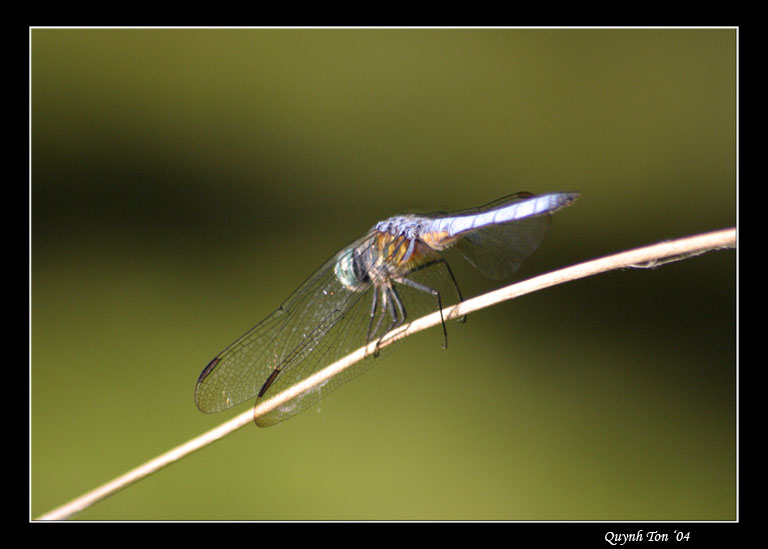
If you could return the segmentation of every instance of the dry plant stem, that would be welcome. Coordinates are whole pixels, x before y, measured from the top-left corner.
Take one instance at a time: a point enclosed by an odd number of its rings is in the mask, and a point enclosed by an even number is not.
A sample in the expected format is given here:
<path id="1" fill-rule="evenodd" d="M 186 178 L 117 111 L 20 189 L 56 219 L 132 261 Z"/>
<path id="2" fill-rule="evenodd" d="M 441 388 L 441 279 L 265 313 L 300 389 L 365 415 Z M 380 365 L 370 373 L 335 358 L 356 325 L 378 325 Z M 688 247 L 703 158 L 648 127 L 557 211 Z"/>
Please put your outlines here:
<path id="1" fill-rule="evenodd" d="M 718 249 L 736 247 L 736 228 L 730 228 L 704 234 L 661 243 L 590 261 L 523 281 L 443 309 L 445 319 L 455 318 L 490 306 L 497 303 L 565 282 L 621 268 L 648 268 Z M 250 423 L 256 418 L 284 404 L 300 394 L 324 382 L 357 362 L 374 353 L 376 346 L 375 341 L 343 358 L 270 399 L 186 443 L 181 445 L 78 498 L 41 516 L 38 520 L 62 520 L 70 517 L 100 500 Z M 379 345 L 379 349 L 402 338 L 440 323 L 441 319 L 438 311 L 392 331 Z"/>

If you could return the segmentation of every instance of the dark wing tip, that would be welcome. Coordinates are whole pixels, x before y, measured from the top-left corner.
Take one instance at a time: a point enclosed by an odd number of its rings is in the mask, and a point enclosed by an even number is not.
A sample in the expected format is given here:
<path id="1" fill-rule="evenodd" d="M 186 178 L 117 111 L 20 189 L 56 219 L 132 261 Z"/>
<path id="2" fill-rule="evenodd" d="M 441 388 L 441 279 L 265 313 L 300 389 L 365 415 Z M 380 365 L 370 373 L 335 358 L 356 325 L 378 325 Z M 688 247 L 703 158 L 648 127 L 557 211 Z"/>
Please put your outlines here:
<path id="1" fill-rule="evenodd" d="M 220 357 L 216 357 L 209 362 L 201 373 L 197 381 L 198 384 L 207 378 L 215 368 L 221 360 Z"/>

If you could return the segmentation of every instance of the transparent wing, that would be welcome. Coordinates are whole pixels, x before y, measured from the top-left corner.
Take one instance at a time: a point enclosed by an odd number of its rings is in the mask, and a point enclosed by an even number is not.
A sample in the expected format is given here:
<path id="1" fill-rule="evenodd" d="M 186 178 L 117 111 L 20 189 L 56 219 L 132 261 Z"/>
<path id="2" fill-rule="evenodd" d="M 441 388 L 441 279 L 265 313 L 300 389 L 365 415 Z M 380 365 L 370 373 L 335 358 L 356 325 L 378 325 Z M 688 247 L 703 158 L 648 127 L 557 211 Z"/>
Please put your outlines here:
<path id="1" fill-rule="evenodd" d="M 226 409 L 256 396 L 276 369 L 281 370 L 259 400 L 268 399 L 367 343 L 384 335 L 392 327 L 395 317 L 405 323 L 437 308 L 436 296 L 392 280 L 395 291 L 385 298 L 382 290 L 377 288 L 376 279 L 366 291 L 357 292 L 347 289 L 337 278 L 334 271 L 337 255 L 327 262 L 312 276 L 276 311 L 216 356 L 202 372 L 196 385 L 195 400 L 200 411 L 210 413 Z M 266 426 L 276 424 L 312 406 L 342 384 L 361 374 L 375 364 L 373 360 L 367 359 L 354 365 L 325 383 L 308 391 L 257 419 L 258 426 Z M 440 262 L 407 276 L 444 295 L 443 306 L 455 300 L 456 292 L 445 264 Z"/>
<path id="2" fill-rule="evenodd" d="M 545 214 L 525 218 L 506 223 L 488 226 L 463 234 L 454 246 L 469 262 L 486 276 L 493 279 L 506 278 L 519 268 L 520 264 L 537 249 L 547 234 L 550 224 L 550 214 Z M 520 192 L 500 199 L 479 208 L 450 213 L 453 215 L 460 215 L 484 212 L 529 199 L 534 196 L 530 193 Z"/>
<path id="3" fill-rule="evenodd" d="M 341 284 L 334 273 L 335 257 L 329 260 L 308 279 L 273 313 L 217 355 L 202 372 L 196 385 L 195 402 L 202 412 L 211 413 L 229 408 L 256 396 L 275 369 L 282 370 L 271 389 L 284 385 L 284 379 L 302 379 L 318 367 L 318 363 L 342 352 L 347 341 L 357 334 L 341 334 L 338 324 L 367 293 L 350 291 Z"/>

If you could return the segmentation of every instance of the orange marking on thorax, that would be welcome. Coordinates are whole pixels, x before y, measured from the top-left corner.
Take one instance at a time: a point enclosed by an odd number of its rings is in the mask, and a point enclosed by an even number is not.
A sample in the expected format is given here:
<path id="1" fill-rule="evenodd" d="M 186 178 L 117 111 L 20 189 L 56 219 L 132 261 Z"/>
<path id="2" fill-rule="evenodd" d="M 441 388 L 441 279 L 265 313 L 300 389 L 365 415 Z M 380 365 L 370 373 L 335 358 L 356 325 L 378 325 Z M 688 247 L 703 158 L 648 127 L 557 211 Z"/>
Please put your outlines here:
<path id="1" fill-rule="evenodd" d="M 458 237 L 449 237 L 447 232 L 435 233 L 425 233 L 415 240 L 412 252 L 409 257 L 405 257 L 411 244 L 411 240 L 403 236 L 394 237 L 387 233 L 380 233 L 376 234 L 375 246 L 377 250 L 377 260 L 378 264 L 387 263 L 390 267 L 405 268 L 411 268 L 421 264 L 428 260 L 434 255 L 431 251 L 444 249 L 453 243 Z"/>

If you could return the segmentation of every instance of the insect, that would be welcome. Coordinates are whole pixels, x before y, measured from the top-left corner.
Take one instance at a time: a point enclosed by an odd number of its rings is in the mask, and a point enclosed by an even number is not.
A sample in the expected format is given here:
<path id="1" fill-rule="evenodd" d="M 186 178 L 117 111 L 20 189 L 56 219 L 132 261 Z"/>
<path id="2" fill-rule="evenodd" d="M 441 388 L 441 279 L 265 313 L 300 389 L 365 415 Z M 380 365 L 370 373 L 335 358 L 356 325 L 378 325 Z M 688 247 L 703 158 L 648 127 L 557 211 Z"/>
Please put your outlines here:
<path id="1" fill-rule="evenodd" d="M 443 299 L 462 300 L 458 285 L 442 253 L 452 246 L 487 277 L 498 279 L 510 275 L 539 246 L 547 231 L 551 213 L 573 203 L 579 193 L 561 192 L 537 195 L 521 192 L 500 199 L 481 207 L 457 212 L 422 215 L 409 214 L 392 217 L 376 224 L 366 235 L 343 248 L 316 271 L 274 312 L 226 348 L 207 364 L 197 380 L 195 402 L 201 411 L 208 413 L 224 410 L 254 397 L 259 401 L 282 391 L 365 344 L 383 339 L 388 332 L 425 313 L 443 308 Z M 298 396 L 255 420 L 261 427 L 276 424 L 313 405 L 337 387 L 368 369 L 374 361 L 364 360 L 317 387 Z M 447 343 L 447 333 L 443 319 L 443 334 Z"/>

